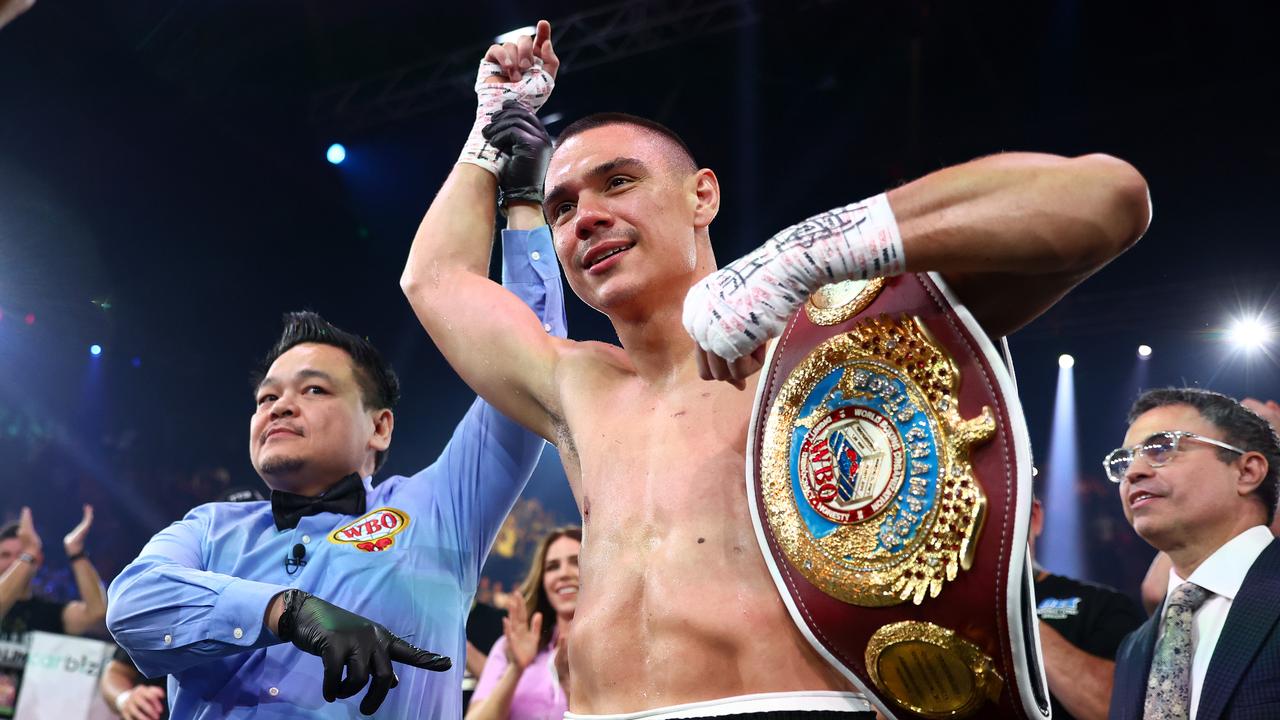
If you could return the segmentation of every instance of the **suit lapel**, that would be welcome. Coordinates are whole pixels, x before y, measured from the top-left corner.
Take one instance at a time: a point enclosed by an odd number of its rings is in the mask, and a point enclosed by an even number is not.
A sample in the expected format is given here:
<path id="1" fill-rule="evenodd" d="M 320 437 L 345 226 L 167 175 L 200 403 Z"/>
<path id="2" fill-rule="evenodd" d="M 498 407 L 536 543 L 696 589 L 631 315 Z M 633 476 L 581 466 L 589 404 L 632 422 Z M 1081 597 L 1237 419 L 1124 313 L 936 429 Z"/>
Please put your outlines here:
<path id="1" fill-rule="evenodd" d="M 1108 716 L 1113 720 L 1141 720 L 1147 679 L 1152 661 L 1159 623 L 1163 610 L 1162 602 L 1152 617 L 1125 639 L 1117 656 L 1116 661 L 1111 711 Z"/>
<path id="2" fill-rule="evenodd" d="M 1275 601 L 1280 595 L 1280 542 L 1272 541 L 1255 561 L 1246 576 L 1236 597 L 1233 601 L 1206 673 L 1197 714 L 1197 720 L 1217 720 L 1261 646 L 1280 617 L 1280 604 Z"/>

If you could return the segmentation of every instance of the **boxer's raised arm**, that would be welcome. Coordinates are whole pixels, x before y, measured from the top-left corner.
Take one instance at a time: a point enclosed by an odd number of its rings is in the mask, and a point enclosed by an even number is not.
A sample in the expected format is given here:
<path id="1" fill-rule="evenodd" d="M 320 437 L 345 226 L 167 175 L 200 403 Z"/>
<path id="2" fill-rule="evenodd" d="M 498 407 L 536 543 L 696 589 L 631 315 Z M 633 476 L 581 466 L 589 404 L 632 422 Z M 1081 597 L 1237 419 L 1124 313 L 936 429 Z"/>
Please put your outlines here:
<path id="1" fill-rule="evenodd" d="M 480 105 L 476 125 L 459 162 L 454 168 L 424 218 L 414 240 L 400 284 L 421 322 L 446 358 L 469 386 L 507 416 L 554 442 L 559 406 L 554 380 L 558 358 L 567 341 L 552 337 L 525 303 L 488 278 L 499 166 L 497 150 L 479 134 L 505 102 L 518 101 L 533 111 L 550 92 L 556 60 L 549 41 L 549 27 L 540 22 L 538 38 L 489 49 L 477 83 Z M 492 72 L 504 72 L 514 52 L 517 69 L 521 58 L 541 60 L 511 82 L 492 82 Z"/>
<path id="2" fill-rule="evenodd" d="M 816 215 L 779 232 L 754 251 L 706 277 L 691 289 L 684 304 L 684 324 L 703 351 L 730 361 L 742 358 L 782 331 L 792 314 L 817 287 L 833 282 L 926 271 L 939 272 L 991 336 L 1006 335 L 1032 320 L 1067 292 L 1142 237 L 1151 217 L 1146 182 L 1129 163 L 1101 154 L 1070 158 L 1028 153 L 1008 153 L 983 158 L 942 170 L 881 195 Z"/>
<path id="3" fill-rule="evenodd" d="M 941 170 L 887 193 L 903 237 L 907 271 L 939 271 L 992 337 L 1011 333 L 1040 315 L 1076 285 L 1108 263 L 1140 238 L 1150 222 L 1150 201 L 1145 180 L 1129 163 L 1101 154 L 1070 158 L 1028 153 L 1004 153 Z"/>

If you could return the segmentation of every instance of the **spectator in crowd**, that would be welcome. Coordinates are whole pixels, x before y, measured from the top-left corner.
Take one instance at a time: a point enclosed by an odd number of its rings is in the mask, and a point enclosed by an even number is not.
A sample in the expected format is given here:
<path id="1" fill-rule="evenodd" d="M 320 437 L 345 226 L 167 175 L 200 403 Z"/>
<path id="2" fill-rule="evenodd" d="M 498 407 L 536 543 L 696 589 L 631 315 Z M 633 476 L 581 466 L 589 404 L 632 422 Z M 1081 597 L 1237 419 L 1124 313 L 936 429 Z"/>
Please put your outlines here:
<path id="1" fill-rule="evenodd" d="M 466 716 L 467 720 L 537 720 L 563 717 L 568 705 L 566 693 L 555 666 L 559 640 L 567 634 L 577 606 L 579 583 L 578 560 L 582 533 L 576 526 L 554 530 L 541 541 L 534 555 L 528 575 L 518 592 L 512 593 L 509 615 L 503 621 L 504 634 L 494 645 L 485 664 Z"/>
<path id="2" fill-rule="evenodd" d="M 479 591 L 476 600 L 468 616 L 466 626 L 466 652 L 465 673 L 463 681 L 463 713 L 467 711 L 476 684 L 494 644 L 503 634 L 503 622 L 507 614 L 495 606 L 481 600 Z"/>
<path id="3" fill-rule="evenodd" d="M 149 679 L 142 675 L 123 648 L 117 648 L 113 658 L 104 669 L 99 684 L 99 690 L 108 708 L 116 715 L 126 720 L 165 720 L 169 718 L 166 696 L 167 675 Z"/>
<path id="4" fill-rule="evenodd" d="M 6 652 L 4 662 L 0 666 L 0 717 L 12 716 L 22 681 L 23 667 L 16 659 L 24 656 L 28 632 L 33 631 L 81 635 L 100 627 L 106 612 L 106 594 L 99 576 L 84 551 L 85 539 L 94 519 L 92 506 L 84 505 L 82 521 L 63 538 L 64 547 L 81 600 L 60 602 L 34 594 L 33 581 L 44 560 L 42 540 L 36 532 L 31 510 L 23 506 L 18 521 L 0 528 L 0 637 L 8 649 L 23 648 L 19 653 Z"/>
<path id="5" fill-rule="evenodd" d="M 44 558 L 42 541 L 35 529 L 31 511 L 24 506 L 19 520 L 0 529 L 0 634 L 23 634 L 33 630 L 74 635 L 82 635 L 100 626 L 106 614 L 106 593 L 99 575 L 85 553 L 85 539 L 93 521 L 93 507 L 85 504 L 81 522 L 64 537 L 63 544 L 81 599 L 64 603 L 35 596 L 31 583 Z"/>
<path id="6" fill-rule="evenodd" d="M 1124 637 L 1144 622 L 1146 616 L 1132 599 L 1113 588 L 1051 573 L 1035 562 L 1035 544 L 1044 527 L 1044 509 L 1039 498 L 1034 498 L 1032 506 L 1030 546 L 1032 557 L 1039 629 L 1054 720 L 1103 720 L 1108 714 L 1117 649 Z"/>
<path id="7" fill-rule="evenodd" d="M 1141 585 L 1141 595 L 1144 608 L 1149 615 L 1163 602 L 1168 587 L 1169 575 L 1172 565 L 1170 558 L 1165 552 L 1159 552 L 1153 560 Z M 1262 401 L 1251 398 L 1246 398 L 1240 402 L 1246 408 L 1256 413 L 1270 424 L 1274 431 L 1280 434 L 1280 404 L 1273 400 Z M 1270 525 L 1270 529 L 1273 535 L 1280 534 L 1280 523 L 1273 519 Z"/>
<path id="8" fill-rule="evenodd" d="M 1280 697 L 1274 690 L 1280 655 L 1280 549 L 1268 527 L 1274 519 L 1280 463 L 1280 438 L 1262 417 L 1230 398 L 1207 390 L 1170 388 L 1145 392 L 1132 407 L 1123 446 L 1111 452 L 1104 461 L 1109 477 L 1119 485 L 1122 510 L 1139 536 L 1171 558 L 1165 600 L 1150 619 L 1124 640 L 1118 653 L 1110 716 L 1114 719 L 1161 718 L 1280 717 Z"/>

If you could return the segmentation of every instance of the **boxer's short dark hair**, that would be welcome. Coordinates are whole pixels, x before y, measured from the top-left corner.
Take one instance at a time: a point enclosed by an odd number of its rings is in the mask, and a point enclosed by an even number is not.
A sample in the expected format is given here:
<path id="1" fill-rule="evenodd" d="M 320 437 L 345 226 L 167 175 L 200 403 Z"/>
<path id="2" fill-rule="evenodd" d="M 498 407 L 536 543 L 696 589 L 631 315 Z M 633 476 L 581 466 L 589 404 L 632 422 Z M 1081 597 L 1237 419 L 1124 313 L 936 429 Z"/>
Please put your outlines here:
<path id="1" fill-rule="evenodd" d="M 1231 397 L 1208 390 L 1196 388 L 1164 388 L 1146 391 L 1135 401 L 1128 415 L 1128 421 L 1131 425 L 1139 416 L 1153 409 L 1173 405 L 1187 405 L 1195 408 L 1200 415 L 1223 433 L 1225 442 L 1246 451 L 1262 453 L 1268 463 L 1268 472 L 1254 493 L 1266 508 L 1268 526 L 1273 522 L 1280 490 L 1280 437 L 1267 421 Z M 1232 462 L 1238 455 L 1231 450 L 1216 448 L 1216 453 L 1222 462 Z"/>
<path id="2" fill-rule="evenodd" d="M 10 522 L 0 527 L 0 541 L 12 539 L 18 537 L 19 525 L 15 520 L 14 522 Z"/>
<path id="3" fill-rule="evenodd" d="M 283 317 L 284 328 L 281 335 L 253 375 L 251 385 L 255 390 L 260 386 L 272 364 L 283 354 L 299 344 L 310 343 L 329 345 L 345 351 L 352 360 L 354 374 L 361 391 L 361 400 L 367 409 L 393 409 L 400 397 L 400 385 L 397 375 L 374 345 L 367 339 L 338 328 L 313 311 L 286 313 Z M 389 451 L 385 450 L 376 453 L 375 472 L 381 468 Z"/>
<path id="4" fill-rule="evenodd" d="M 602 112 L 589 115 L 579 119 L 567 126 L 556 139 L 557 147 L 570 138 L 589 130 L 610 125 L 629 125 L 641 128 L 667 139 L 678 151 L 674 159 L 679 166 L 692 172 L 699 168 L 693 154 L 681 136 L 668 127 L 656 121 L 627 113 L 615 112 Z"/>

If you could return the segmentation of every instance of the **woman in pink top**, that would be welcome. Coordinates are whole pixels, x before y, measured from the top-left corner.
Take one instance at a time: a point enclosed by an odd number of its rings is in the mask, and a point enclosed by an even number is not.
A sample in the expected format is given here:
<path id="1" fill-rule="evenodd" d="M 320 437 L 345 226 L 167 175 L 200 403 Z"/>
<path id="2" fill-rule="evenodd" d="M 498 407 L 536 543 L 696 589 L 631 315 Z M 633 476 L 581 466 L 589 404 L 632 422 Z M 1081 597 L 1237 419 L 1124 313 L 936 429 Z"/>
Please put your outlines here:
<path id="1" fill-rule="evenodd" d="M 558 679 L 554 664 L 559 638 L 568 631 L 576 607 L 579 585 L 578 558 L 582 531 L 575 526 L 554 530 L 540 542 L 528 575 L 518 592 L 512 594 L 508 617 L 504 619 L 504 636 L 493 645 L 479 679 L 464 720 L 561 720 L 567 709 L 567 697 Z"/>

